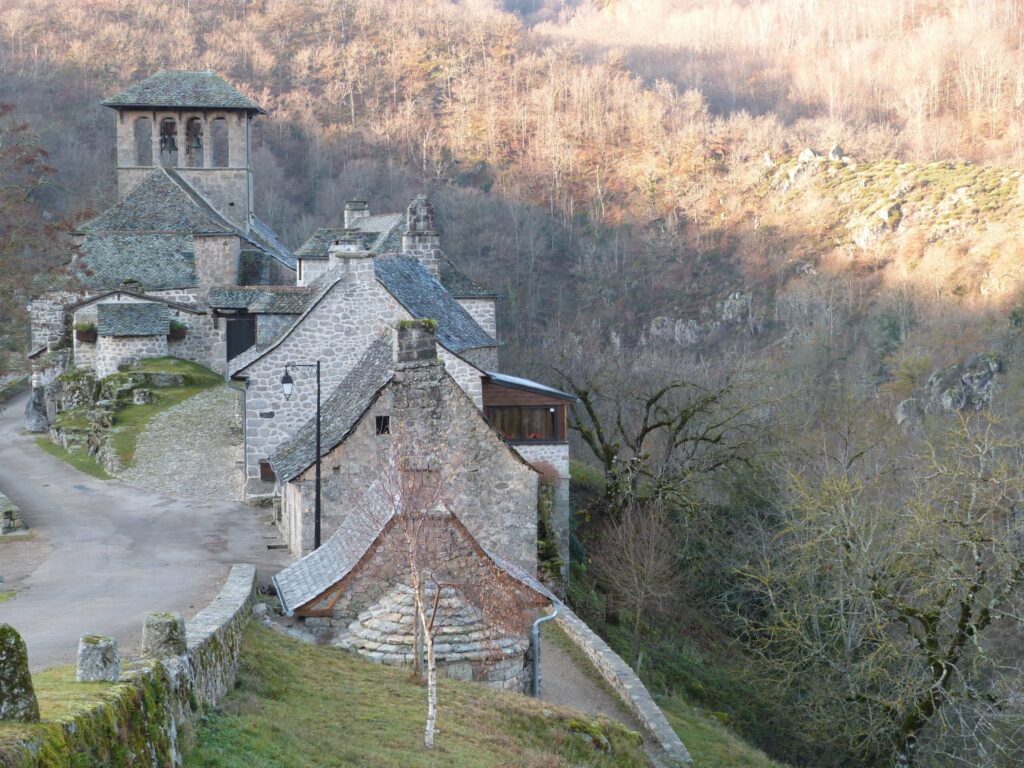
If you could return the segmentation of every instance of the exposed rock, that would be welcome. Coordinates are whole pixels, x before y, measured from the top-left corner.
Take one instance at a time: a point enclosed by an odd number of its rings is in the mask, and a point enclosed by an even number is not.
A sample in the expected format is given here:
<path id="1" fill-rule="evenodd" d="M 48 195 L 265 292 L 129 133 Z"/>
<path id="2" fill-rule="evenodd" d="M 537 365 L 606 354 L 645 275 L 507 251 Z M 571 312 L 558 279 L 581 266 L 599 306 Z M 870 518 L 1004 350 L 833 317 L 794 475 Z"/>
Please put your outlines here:
<path id="1" fill-rule="evenodd" d="M 258 602 L 253 604 L 252 611 L 253 616 L 260 617 L 266 615 L 268 611 L 268 607 L 266 603 Z"/>
<path id="2" fill-rule="evenodd" d="M 828 155 L 828 159 L 831 161 L 842 161 L 844 156 L 843 150 L 840 145 L 837 144 L 832 146 L 829 150 Z"/>
<path id="3" fill-rule="evenodd" d="M 922 416 L 924 412 L 923 406 L 920 399 L 911 397 L 899 403 L 896 409 L 896 417 L 897 425 L 901 425 L 909 419 L 918 418 Z"/>
<path id="4" fill-rule="evenodd" d="M 847 227 L 855 230 L 851 240 L 862 250 L 867 250 L 886 232 L 894 231 L 898 228 L 903 216 L 902 205 L 898 202 L 886 203 L 876 210 L 875 214 L 866 220 L 862 219 L 854 221 Z"/>
<path id="5" fill-rule="evenodd" d="M 997 355 L 986 353 L 977 355 L 965 363 L 951 365 L 932 374 L 925 385 L 926 400 L 925 411 L 940 410 L 946 412 L 965 410 L 977 411 L 989 406 L 997 388 L 996 374 L 1003 372 L 1003 362 Z"/>
<path id="6" fill-rule="evenodd" d="M 156 657 L 169 656 L 176 656 L 186 653 L 186 640 L 184 619 L 181 613 L 161 612 L 151 612 L 146 615 L 143 634 L 143 655 Z"/>
<path id="7" fill-rule="evenodd" d="M 39 710 L 28 665 L 27 648 L 19 633 L 9 625 L 0 623 L 0 722 L 37 722 L 39 718 Z"/>
<path id="8" fill-rule="evenodd" d="M 737 291 L 730 294 L 728 298 L 721 304 L 721 321 L 727 323 L 745 323 L 749 317 L 752 304 L 752 297 L 748 292 Z"/>
<path id="9" fill-rule="evenodd" d="M 798 157 L 798 162 L 803 165 L 816 162 L 820 160 L 821 156 L 817 154 L 814 150 L 808 147 L 801 151 Z"/>
<path id="10" fill-rule="evenodd" d="M 155 399 L 154 393 L 149 388 L 141 388 L 133 390 L 133 404 L 139 405 L 153 402 Z"/>
<path id="11" fill-rule="evenodd" d="M 81 637 L 78 647 L 76 681 L 81 682 L 118 682 L 120 675 L 120 662 L 117 641 L 111 637 L 88 634 Z"/>
<path id="12" fill-rule="evenodd" d="M 45 389 L 42 387 L 34 387 L 30 396 L 26 404 L 25 417 L 25 429 L 30 432 L 35 433 L 41 433 L 46 432 L 49 428 L 49 421 L 47 417 L 47 411 L 45 397 Z"/>
<path id="13" fill-rule="evenodd" d="M 18 531 L 24 530 L 26 527 L 21 517 L 20 511 L 14 503 L 5 495 L 0 492 L 0 535 L 9 534 Z"/>

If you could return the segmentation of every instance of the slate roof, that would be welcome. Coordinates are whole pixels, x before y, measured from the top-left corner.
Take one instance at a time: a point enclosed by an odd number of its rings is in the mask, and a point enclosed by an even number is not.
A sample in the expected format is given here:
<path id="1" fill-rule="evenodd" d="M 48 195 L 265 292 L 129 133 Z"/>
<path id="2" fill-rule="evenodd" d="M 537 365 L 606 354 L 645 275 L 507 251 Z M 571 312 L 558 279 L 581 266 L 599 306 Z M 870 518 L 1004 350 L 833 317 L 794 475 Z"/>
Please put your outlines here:
<path id="1" fill-rule="evenodd" d="M 387 332 L 373 342 L 362 357 L 323 404 L 321 410 L 321 454 L 325 455 L 343 442 L 392 376 L 392 350 L 391 333 Z M 315 462 L 315 419 L 310 419 L 269 457 L 269 461 L 280 482 L 288 482 Z"/>
<path id="2" fill-rule="evenodd" d="M 153 302 L 131 302 L 129 303 L 105 303 L 97 305 L 97 331 L 100 336 L 141 336 L 166 335 L 169 331 L 169 316 L 165 305 Z"/>
<path id="3" fill-rule="evenodd" d="M 437 335 L 438 341 L 446 348 L 455 353 L 477 348 L 495 346 L 497 342 L 485 332 L 468 313 L 423 266 L 415 257 L 395 254 L 378 256 L 375 260 L 375 272 L 377 279 L 415 319 L 432 319 L 438 322 Z"/>
<path id="4" fill-rule="evenodd" d="M 379 520 L 360 515 L 357 523 L 342 526 L 320 547 L 281 571 L 272 578 L 285 615 L 292 615 L 294 611 L 318 597 L 347 576 L 360 562 L 377 539 L 383 536 L 396 513 L 392 510 L 380 515 Z M 482 546 L 454 513 L 448 512 L 456 527 L 463 532 L 471 545 L 475 545 L 498 569 L 531 590 L 556 603 L 558 599 L 535 578 L 522 568 L 496 556 Z"/>
<path id="5" fill-rule="evenodd" d="M 466 275 L 447 259 L 443 259 L 440 266 L 440 282 L 454 298 L 496 298 L 499 294 L 481 286 Z"/>
<path id="6" fill-rule="evenodd" d="M 106 234 L 87 237 L 80 248 L 80 257 L 74 262 L 81 281 L 86 287 L 95 289 L 115 287 L 127 280 L 137 280 L 147 291 L 191 287 L 196 284 L 192 236 L 181 234 L 162 234 L 128 235 Z"/>
<path id="7" fill-rule="evenodd" d="M 266 114 L 258 105 L 212 71 L 167 70 L 159 72 L 133 85 L 123 92 L 101 102 L 105 107 L 157 107 L 240 109 Z"/>
<path id="8" fill-rule="evenodd" d="M 445 348 L 455 353 L 482 347 L 496 346 L 496 343 L 429 273 L 415 257 L 389 253 L 374 258 L 375 277 L 415 319 L 435 319 L 438 324 L 437 339 Z M 234 376 L 270 351 L 291 332 L 347 272 L 344 266 L 338 266 L 322 275 L 311 287 L 314 292 L 310 294 L 303 314 L 286 330 L 268 346 L 251 348 L 229 361 L 228 374 Z"/>
<path id="9" fill-rule="evenodd" d="M 400 251 L 404 218 L 403 214 L 385 214 L 375 216 L 365 217 L 356 221 L 351 229 L 339 227 L 317 229 L 295 253 L 295 257 L 307 259 L 327 259 L 329 246 L 336 240 L 353 231 L 360 232 L 367 236 L 366 249 L 372 252 L 377 253 Z"/>
<path id="10" fill-rule="evenodd" d="M 145 234 L 237 234 L 237 230 L 191 190 L 190 186 L 173 171 L 165 168 L 158 168 L 149 174 L 132 189 L 126 197 L 95 218 L 82 225 L 78 231 L 84 234 L 128 233 Z"/>
<path id="11" fill-rule="evenodd" d="M 211 288 L 208 300 L 210 307 L 220 309 L 243 309 L 256 314 L 302 314 L 313 295 L 313 291 L 308 288 L 289 286 L 224 286 Z"/>
<path id="12" fill-rule="evenodd" d="M 363 525 L 342 526 L 320 547 L 284 569 L 272 578 L 285 615 L 292 615 L 295 610 L 315 598 L 347 575 L 359 562 L 393 516 L 393 511 L 379 520 L 366 519 Z"/>
<path id="13" fill-rule="evenodd" d="M 91 288 L 113 288 L 127 278 L 138 279 L 147 290 L 192 287 L 196 285 L 193 235 L 234 235 L 242 238 L 243 272 L 250 277 L 259 276 L 264 270 L 253 268 L 251 256 L 272 257 L 294 269 L 294 259 L 268 226 L 254 216 L 249 234 L 245 234 L 220 214 L 186 181 L 172 168 L 156 168 L 134 187 L 126 197 L 98 216 L 79 227 L 78 232 L 86 236 L 82 246 L 82 260 L 77 265 L 84 283 Z"/>

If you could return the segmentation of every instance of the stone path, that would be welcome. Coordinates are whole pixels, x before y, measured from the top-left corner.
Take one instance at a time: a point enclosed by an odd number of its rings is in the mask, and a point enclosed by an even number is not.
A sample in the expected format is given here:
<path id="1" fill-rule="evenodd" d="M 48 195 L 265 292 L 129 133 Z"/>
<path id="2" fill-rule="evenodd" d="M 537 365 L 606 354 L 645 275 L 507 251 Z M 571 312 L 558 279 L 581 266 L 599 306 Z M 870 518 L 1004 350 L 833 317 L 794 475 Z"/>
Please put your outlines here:
<path id="1" fill-rule="evenodd" d="M 6 579 L 2 589 L 13 589 L 17 596 L 0 603 L 0 620 L 18 628 L 27 644 L 33 670 L 59 663 L 74 663 L 79 636 L 88 632 L 116 636 L 126 657 L 139 650 L 144 614 L 150 610 L 181 611 L 188 617 L 206 605 L 221 588 L 232 563 L 255 563 L 263 584 L 289 560 L 286 553 L 266 547 L 279 541 L 267 511 L 254 509 L 237 502 L 182 497 L 140 488 L 117 480 L 101 481 L 80 473 L 38 448 L 33 437 L 20 431 L 27 395 L 20 395 L 0 413 L 0 489 L 20 508 L 30 534 L 0 539 L 0 574 Z"/>
<path id="2" fill-rule="evenodd" d="M 124 471 L 121 476 L 124 480 L 143 487 L 205 499 L 236 500 L 242 497 L 243 479 L 236 463 L 241 459 L 242 432 L 235 422 L 239 393 L 225 385 L 201 392 L 156 416 L 141 435 L 136 449 L 134 466 Z"/>

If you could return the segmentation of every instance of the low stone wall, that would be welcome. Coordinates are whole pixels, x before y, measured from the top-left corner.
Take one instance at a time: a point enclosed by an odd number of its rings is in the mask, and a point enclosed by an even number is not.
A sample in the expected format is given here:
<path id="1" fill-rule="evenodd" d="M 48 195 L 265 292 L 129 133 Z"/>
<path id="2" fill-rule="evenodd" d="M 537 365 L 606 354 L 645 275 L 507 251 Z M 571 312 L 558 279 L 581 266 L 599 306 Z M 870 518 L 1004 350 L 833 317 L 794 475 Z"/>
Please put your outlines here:
<path id="1" fill-rule="evenodd" d="M 147 766 L 154 768 L 183 765 L 182 747 L 193 738 L 194 720 L 216 704 L 233 685 L 243 628 L 250 616 L 255 586 L 255 566 L 234 565 L 222 591 L 210 605 L 186 624 L 187 646 L 186 654 L 158 659 L 145 658 L 123 665 L 120 682 L 105 693 L 102 702 L 91 710 L 55 721 L 17 727 L 15 740 L 6 739 L 5 728 L 0 728 L 0 765 L 27 768 L 38 766 Z"/>
<path id="2" fill-rule="evenodd" d="M 20 511 L 16 505 L 4 494 L 0 492 L 0 535 L 12 534 L 24 531 L 27 527 L 22 520 Z"/>
<path id="3" fill-rule="evenodd" d="M 685 746 L 672 728 L 644 685 L 629 666 L 592 630 L 565 605 L 559 604 L 556 621 L 570 639 L 586 656 L 600 675 L 610 686 L 640 723 L 649 735 L 654 738 L 674 766 L 692 766 L 692 760 Z"/>

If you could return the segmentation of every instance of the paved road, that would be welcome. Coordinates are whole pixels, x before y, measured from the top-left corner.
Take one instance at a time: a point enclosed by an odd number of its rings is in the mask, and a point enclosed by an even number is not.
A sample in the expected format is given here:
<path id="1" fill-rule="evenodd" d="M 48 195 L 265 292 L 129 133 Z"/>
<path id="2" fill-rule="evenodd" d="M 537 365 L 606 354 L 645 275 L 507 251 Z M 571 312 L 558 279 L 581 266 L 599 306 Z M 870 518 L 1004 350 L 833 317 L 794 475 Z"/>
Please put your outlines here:
<path id="1" fill-rule="evenodd" d="M 232 562 L 256 563 L 263 581 L 286 563 L 286 553 L 266 549 L 276 538 L 267 513 L 235 502 L 185 498 L 133 486 L 117 480 L 100 481 L 80 473 L 39 449 L 33 437 L 21 433 L 25 395 L 10 401 L 0 415 L 0 489 L 18 505 L 32 533 L 31 539 L 0 539 L 0 574 L 18 593 L 14 599 L 0 603 L 0 621 L 16 626 L 26 641 L 33 670 L 74 661 L 79 635 L 89 632 L 113 635 L 120 641 L 123 656 L 139 650 L 143 617 L 149 610 L 177 610 L 189 617 L 199 611 L 219 590 Z"/>

